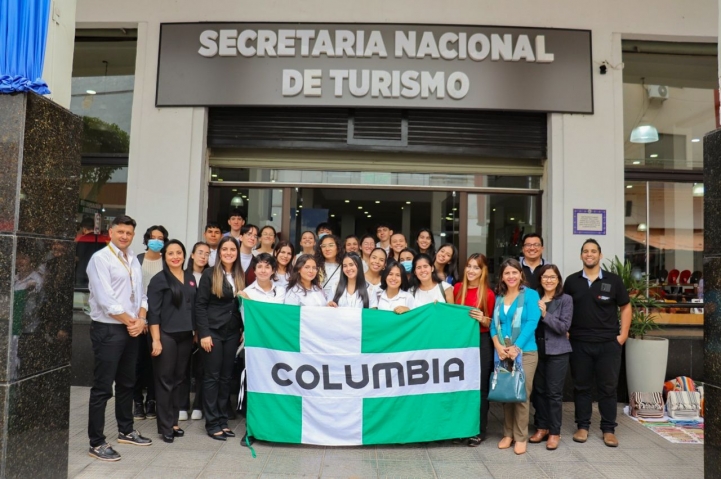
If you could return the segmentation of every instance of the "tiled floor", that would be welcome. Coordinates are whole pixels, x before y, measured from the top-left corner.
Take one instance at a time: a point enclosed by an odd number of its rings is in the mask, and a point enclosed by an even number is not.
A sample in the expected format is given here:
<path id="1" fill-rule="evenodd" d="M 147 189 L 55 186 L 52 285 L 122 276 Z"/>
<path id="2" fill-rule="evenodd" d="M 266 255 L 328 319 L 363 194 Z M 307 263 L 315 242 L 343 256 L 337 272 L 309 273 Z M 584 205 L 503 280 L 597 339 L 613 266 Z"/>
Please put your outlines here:
<path id="1" fill-rule="evenodd" d="M 157 478 L 372 478 L 382 477 L 413 478 L 584 478 L 640 479 L 644 478 L 703 477 L 703 447 L 696 445 L 674 445 L 630 420 L 619 411 L 619 425 L 617 432 L 621 446 L 615 449 L 604 447 L 599 429 L 593 430 L 587 444 L 576 444 L 571 439 L 574 429 L 572 403 L 565 404 L 561 446 L 555 452 L 546 451 L 544 445 L 529 445 L 528 454 L 516 457 L 511 450 L 498 450 L 496 444 L 501 436 L 501 410 L 494 404 L 491 409 L 490 438 L 477 449 L 448 442 L 394 446 L 343 447 L 337 448 L 258 443 L 254 446 L 258 457 L 252 458 L 249 450 L 238 445 L 245 425 L 241 420 L 231 423 L 238 437 L 223 443 L 206 437 L 202 421 L 188 421 L 180 423 L 187 435 L 171 444 L 164 444 L 155 433 L 155 421 L 138 421 L 135 426 L 145 435 L 155 440 L 151 448 L 116 444 L 114 406 L 109 402 L 106 431 L 111 443 L 124 456 L 118 463 L 103 463 L 89 457 L 86 428 L 89 388 L 73 387 L 71 397 L 70 444 L 68 477 L 109 479 L 136 478 L 148 479 Z M 596 411 L 592 422 L 597 429 L 599 418 Z"/>

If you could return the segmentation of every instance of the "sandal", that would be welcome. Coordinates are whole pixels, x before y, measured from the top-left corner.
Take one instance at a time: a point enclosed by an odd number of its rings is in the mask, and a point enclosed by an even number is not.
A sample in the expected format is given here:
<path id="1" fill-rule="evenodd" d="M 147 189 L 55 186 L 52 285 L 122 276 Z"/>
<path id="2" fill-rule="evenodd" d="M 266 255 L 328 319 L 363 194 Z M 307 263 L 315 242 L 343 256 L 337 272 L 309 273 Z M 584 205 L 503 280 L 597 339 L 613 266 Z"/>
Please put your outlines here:
<path id="1" fill-rule="evenodd" d="M 480 445 L 484 439 L 480 436 L 473 436 L 467 440 L 467 445 L 470 447 L 476 447 Z"/>

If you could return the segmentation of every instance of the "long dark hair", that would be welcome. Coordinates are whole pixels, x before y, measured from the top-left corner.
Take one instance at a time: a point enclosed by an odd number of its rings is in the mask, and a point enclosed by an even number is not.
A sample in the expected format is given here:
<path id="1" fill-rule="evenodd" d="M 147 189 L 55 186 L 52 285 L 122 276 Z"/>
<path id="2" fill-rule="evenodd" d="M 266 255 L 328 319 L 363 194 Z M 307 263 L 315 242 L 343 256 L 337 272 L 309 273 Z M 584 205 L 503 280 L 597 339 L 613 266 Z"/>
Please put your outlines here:
<path id="1" fill-rule="evenodd" d="M 286 274 L 289 274 L 292 268 L 295 255 L 295 249 L 292 243 L 285 241 L 279 241 L 274 249 L 273 255 L 276 260 L 276 269 L 275 267 L 276 272 L 279 265 L 277 261 L 278 256 L 283 247 L 289 247 L 291 251 L 291 255 L 289 263 L 285 266 Z"/>
<path id="2" fill-rule="evenodd" d="M 172 239 L 167 241 L 161 251 L 163 259 L 162 267 L 165 278 L 171 292 L 172 302 L 176 309 L 181 307 L 183 299 L 183 292 L 181 287 L 182 283 L 172 274 L 166 260 L 166 251 L 169 246 L 174 244 L 179 246 L 183 253 L 184 260 L 186 256 L 186 250 L 182 242 L 176 239 Z"/>
<path id="3" fill-rule="evenodd" d="M 210 250 L 210 246 L 205 242 L 201 241 L 196 243 L 193 247 L 191 252 L 191 256 L 188 259 L 186 270 L 190 271 L 191 273 L 194 272 L 194 261 L 192 257 L 192 255 L 196 253 L 197 248 L 200 246 L 205 246 L 209 248 Z M 208 263 L 206 261 L 206 265 L 203 267 L 203 271 L 209 267 Z"/>
<path id="4" fill-rule="evenodd" d="M 343 246 L 340 241 L 339 237 L 333 234 L 328 234 L 321 239 L 316 243 L 316 247 L 315 260 L 320 274 L 324 274 L 324 268 L 326 261 L 321 248 L 322 243 L 328 239 L 332 239 L 335 244 L 337 249 L 336 262 L 340 264 L 342 258 L 344 254 L 344 250 Z"/>
<path id="5" fill-rule="evenodd" d="M 347 259 L 351 259 L 357 268 L 356 281 L 356 289 L 365 309 L 369 307 L 369 298 L 367 290 L 367 284 L 363 272 L 362 262 L 359 255 L 355 253 L 345 253 L 341 260 L 341 274 L 339 282 L 337 286 L 333 301 L 337 303 L 344 291 L 346 291 L 348 283 L 348 279 L 342 268 L 342 263 Z"/>
<path id="6" fill-rule="evenodd" d="M 435 258 L 440 250 L 447 247 L 452 250 L 452 255 L 449 261 L 443 268 L 443 272 L 446 278 L 450 277 L 455 281 L 459 280 L 458 263 L 458 251 L 456 247 L 451 243 L 446 243 L 439 247 L 434 257 L 434 265 L 435 263 Z"/>
<path id="7" fill-rule="evenodd" d="M 232 236 L 225 236 L 219 242 L 217 250 L 217 258 L 213 270 L 211 288 L 212 293 L 219 298 L 223 298 L 223 286 L 227 281 L 221 258 L 221 251 L 224 244 L 230 242 L 236 247 L 237 253 L 236 259 L 233 264 L 231 269 L 235 285 L 235 292 L 240 291 L 244 289 L 245 285 L 245 275 L 242 267 L 240 255 L 240 247 L 236 241 Z"/>
<path id="8" fill-rule="evenodd" d="M 421 248 L 418 243 L 418 238 L 422 232 L 427 232 L 430 237 L 431 243 L 428 249 L 425 253 L 434 258 L 436 252 L 435 247 L 435 243 L 434 236 L 432 232 L 429 228 L 420 228 L 416 234 L 416 239 L 414 248 L 417 252 L 421 253 Z"/>
<path id="9" fill-rule="evenodd" d="M 387 278 L 392 268 L 398 268 L 400 273 L 401 279 L 401 283 L 400 290 L 404 291 L 408 291 L 410 286 L 407 274 L 405 270 L 398 261 L 393 260 L 388 262 L 385 269 L 381 272 L 381 283 L 380 285 L 382 290 L 387 290 Z"/>
<path id="10" fill-rule="evenodd" d="M 304 290 L 304 294 L 307 294 L 307 291 L 300 280 L 300 271 L 310 259 L 316 262 L 316 261 L 313 255 L 307 254 L 301 254 L 296 261 L 293 267 L 293 269 L 290 275 L 288 285 L 288 292 L 296 286 L 300 284 L 300 288 Z M 311 283 L 311 290 L 315 287 L 320 288 L 320 281 L 318 271 Z"/>
<path id="11" fill-rule="evenodd" d="M 527 283 L 523 272 L 523 268 L 519 261 L 513 258 L 509 258 L 504 260 L 499 267 L 499 280 L 495 292 L 497 296 L 504 296 L 508 292 L 508 288 L 503 279 L 503 274 L 506 268 L 510 267 L 515 269 L 519 271 L 521 276 L 521 282 L 519 286 L 519 290 L 524 288 Z"/>
<path id="12" fill-rule="evenodd" d="M 434 263 L 430 256 L 424 253 L 419 253 L 414 259 L 412 265 L 412 275 L 410 279 L 410 285 L 411 289 L 420 289 L 421 281 L 417 277 L 415 272 L 417 263 L 422 260 L 427 262 L 431 266 L 432 270 L 431 275 L 431 280 L 435 283 L 441 283 L 442 281 L 438 275 L 434 265 Z"/>
<path id="13" fill-rule="evenodd" d="M 542 277 L 545 272 L 551 269 L 556 275 L 558 279 L 558 283 L 554 292 L 553 299 L 559 298 L 564 294 L 563 287 L 563 279 L 561 275 L 560 271 L 556 265 L 552 264 L 546 264 L 540 267 L 538 275 L 539 281 L 539 285 L 537 291 L 542 299 L 545 294 L 542 284 Z"/>
<path id="14" fill-rule="evenodd" d="M 488 292 L 489 286 L 487 260 L 486 256 L 480 253 L 472 253 L 469 257 L 466 263 L 466 270 L 471 261 L 475 261 L 481 269 L 481 276 L 480 274 L 477 296 L 477 303 L 474 305 L 466 304 L 467 295 L 469 287 L 469 283 L 465 268 L 463 274 L 463 279 L 461 283 L 461 287 L 455 297 L 455 303 L 462 305 L 471 306 L 482 310 L 486 316 L 493 313 L 488 308 Z"/>

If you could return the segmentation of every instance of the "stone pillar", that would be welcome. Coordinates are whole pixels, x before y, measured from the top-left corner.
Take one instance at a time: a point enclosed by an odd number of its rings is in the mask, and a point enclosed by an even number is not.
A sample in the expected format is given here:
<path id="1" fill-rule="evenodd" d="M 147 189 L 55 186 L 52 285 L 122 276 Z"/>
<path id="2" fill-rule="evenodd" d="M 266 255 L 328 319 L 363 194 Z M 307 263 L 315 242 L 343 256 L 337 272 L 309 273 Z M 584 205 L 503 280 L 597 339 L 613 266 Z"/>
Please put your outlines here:
<path id="1" fill-rule="evenodd" d="M 705 422 L 704 467 L 706 478 L 721 478 L 721 303 L 721 143 L 721 128 L 707 134 L 704 139 L 704 251 L 703 268 L 704 290 L 704 358 Z"/>
<path id="2" fill-rule="evenodd" d="M 67 477 L 71 344 L 75 244 L 75 214 L 79 198 L 82 120 L 49 100 L 35 94 L 0 95 L 0 245 L 0 478 Z"/>

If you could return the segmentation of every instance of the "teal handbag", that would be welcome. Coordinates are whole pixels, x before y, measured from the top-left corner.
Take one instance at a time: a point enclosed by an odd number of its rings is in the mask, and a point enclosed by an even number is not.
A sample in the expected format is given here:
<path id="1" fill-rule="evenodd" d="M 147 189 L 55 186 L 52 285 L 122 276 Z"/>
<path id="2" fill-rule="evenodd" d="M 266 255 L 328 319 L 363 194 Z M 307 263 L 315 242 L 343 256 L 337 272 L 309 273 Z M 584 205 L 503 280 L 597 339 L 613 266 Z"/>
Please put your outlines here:
<path id="1" fill-rule="evenodd" d="M 521 403 L 527 400 L 525 373 L 522 366 L 522 354 L 517 355 L 515 361 L 507 360 L 501 361 L 496 350 L 494 353 L 494 371 L 490 379 L 488 401 L 507 403 Z M 520 333 L 522 315 L 525 296 L 522 290 L 517 299 L 517 306 L 513 317 L 512 328 L 512 336 L 508 344 L 512 345 Z M 495 329 L 500 338 L 502 332 L 500 321 L 500 306 L 503 302 L 503 297 L 497 299 L 494 314 Z"/>

